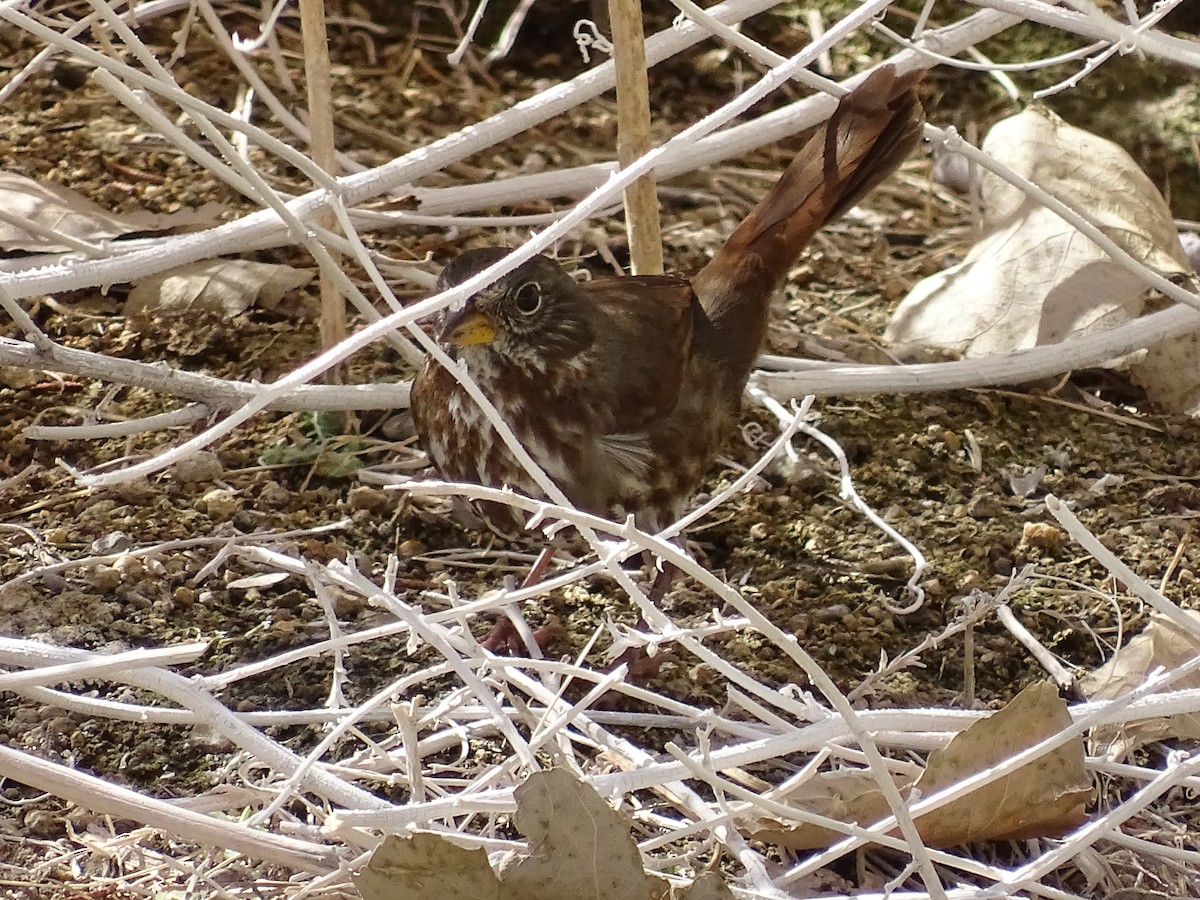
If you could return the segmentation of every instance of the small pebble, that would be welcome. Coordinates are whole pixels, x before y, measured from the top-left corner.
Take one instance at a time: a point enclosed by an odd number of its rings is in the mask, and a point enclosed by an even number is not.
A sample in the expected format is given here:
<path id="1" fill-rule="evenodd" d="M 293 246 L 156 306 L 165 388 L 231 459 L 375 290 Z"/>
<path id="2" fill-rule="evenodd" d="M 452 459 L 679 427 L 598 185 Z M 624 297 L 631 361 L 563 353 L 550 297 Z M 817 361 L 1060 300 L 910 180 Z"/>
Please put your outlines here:
<path id="1" fill-rule="evenodd" d="M 1004 507 L 991 496 L 978 496 L 971 499 L 966 506 L 966 512 L 968 516 L 978 519 L 989 519 L 1001 516 L 1004 512 Z"/>
<path id="2" fill-rule="evenodd" d="M 89 580 L 91 584 L 97 591 L 104 592 L 108 592 L 116 589 L 121 583 L 121 575 L 117 570 L 110 566 L 98 566 L 91 574 Z"/>
<path id="3" fill-rule="evenodd" d="M 62 546 L 71 543 L 71 539 L 70 534 L 67 529 L 59 527 L 47 529 L 43 534 L 45 541 L 56 546 Z"/>
<path id="4" fill-rule="evenodd" d="M 121 531 L 112 531 L 92 542 L 91 547 L 92 552 L 99 555 L 104 555 L 128 549 L 133 545 L 133 540 L 129 535 Z"/>
<path id="5" fill-rule="evenodd" d="M 216 453 L 209 451 L 199 451 L 178 462 L 171 471 L 174 480 L 181 483 L 194 483 L 211 482 L 223 475 L 224 469 Z"/>
<path id="6" fill-rule="evenodd" d="M 240 505 L 232 491 L 222 488 L 218 488 L 209 491 L 199 500 L 199 509 L 205 512 L 216 521 L 228 521 L 239 510 Z"/>
<path id="7" fill-rule="evenodd" d="M 362 510 L 370 512 L 379 512 L 385 509 L 391 500 L 386 492 L 367 485 L 359 485 L 352 488 L 347 495 L 346 506 L 351 512 Z"/>
<path id="8" fill-rule="evenodd" d="M 262 485 L 257 494 L 257 500 L 259 504 L 274 508 L 284 506 L 290 502 L 292 494 L 277 481 L 268 481 Z"/>
<path id="9" fill-rule="evenodd" d="M 1056 526 L 1046 523 L 1026 522 L 1023 527 L 1021 542 L 1022 546 L 1035 548 L 1054 553 L 1062 549 L 1066 540 L 1066 534 Z"/>
<path id="10" fill-rule="evenodd" d="M 380 434 L 388 440 L 397 441 L 402 441 L 416 436 L 416 429 L 410 410 L 389 417 L 380 425 Z"/>
<path id="11" fill-rule="evenodd" d="M 402 542 L 397 549 L 400 556 L 404 558 L 409 558 L 424 554 L 428 548 L 423 542 L 415 539 L 410 539 Z"/>
<path id="12" fill-rule="evenodd" d="M 136 580 L 142 578 L 145 573 L 145 567 L 139 558 L 131 556 L 123 556 L 114 562 L 113 567 L 121 576 L 123 580 L 130 581 Z"/>
<path id="13" fill-rule="evenodd" d="M 850 608 L 845 604 L 839 603 L 814 611 L 813 618 L 816 622 L 825 623 L 839 621 L 850 614 Z"/>
<path id="14" fill-rule="evenodd" d="M 78 518 L 82 521 L 108 520 L 112 518 L 113 512 L 119 505 L 115 500 L 108 498 L 85 502 L 78 512 Z"/>
<path id="15" fill-rule="evenodd" d="M 25 837 L 43 839 L 61 838 L 65 828 L 64 821 L 59 813 L 34 807 L 26 810 L 22 818 L 22 831 Z"/>
<path id="16" fill-rule="evenodd" d="M 334 614 L 341 620 L 347 620 L 355 618 L 370 608 L 369 600 L 357 594 L 351 594 L 343 592 L 334 593 L 333 600 Z"/>

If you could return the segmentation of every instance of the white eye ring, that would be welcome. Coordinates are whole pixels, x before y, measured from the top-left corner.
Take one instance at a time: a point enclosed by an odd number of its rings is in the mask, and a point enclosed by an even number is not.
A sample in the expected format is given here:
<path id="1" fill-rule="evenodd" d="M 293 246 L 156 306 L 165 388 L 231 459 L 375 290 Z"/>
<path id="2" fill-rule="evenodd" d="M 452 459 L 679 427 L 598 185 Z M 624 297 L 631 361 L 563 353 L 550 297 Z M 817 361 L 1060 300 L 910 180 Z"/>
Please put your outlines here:
<path id="1" fill-rule="evenodd" d="M 539 311 L 543 303 L 543 293 L 540 285 L 533 280 L 525 283 L 515 290 L 512 295 L 514 305 L 518 312 L 525 316 L 531 316 Z"/>

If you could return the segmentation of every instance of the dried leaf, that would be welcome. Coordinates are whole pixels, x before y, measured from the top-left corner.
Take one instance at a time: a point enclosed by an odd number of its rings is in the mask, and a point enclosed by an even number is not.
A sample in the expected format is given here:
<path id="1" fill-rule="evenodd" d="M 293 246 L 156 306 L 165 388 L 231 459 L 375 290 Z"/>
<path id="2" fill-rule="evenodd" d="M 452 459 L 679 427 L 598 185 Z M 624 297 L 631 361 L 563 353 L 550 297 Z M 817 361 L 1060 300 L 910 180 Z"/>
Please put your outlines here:
<path id="1" fill-rule="evenodd" d="M 179 231 L 208 226 L 216 220 L 217 206 L 209 205 L 198 210 L 182 210 L 178 213 L 156 214 L 143 211 L 129 214 L 111 213 L 72 189 L 50 182 L 39 182 L 10 172 L 0 172 L 0 208 L 23 225 L 0 221 L 0 249 L 36 252 L 60 252 L 75 249 L 70 245 L 55 240 L 54 235 L 62 235 L 89 242 L 111 239 L 126 235 L 153 232 Z"/>
<path id="2" fill-rule="evenodd" d="M 267 587 L 280 583 L 290 577 L 290 573 L 284 572 L 269 572 L 235 579 L 226 585 L 228 589 L 244 590 Z"/>
<path id="3" fill-rule="evenodd" d="M 1010 774 L 917 819 L 922 838 L 933 847 L 944 847 L 985 840 L 1008 840 L 1059 835 L 1082 822 L 1093 791 L 1086 769 L 1084 741 L 1080 736 Z M 954 738 L 946 748 L 931 754 L 926 770 L 914 787 L 925 796 L 998 764 L 1070 726 L 1072 721 L 1067 705 L 1051 682 L 1039 682 L 1024 689 L 1000 711 L 974 723 Z"/>
<path id="4" fill-rule="evenodd" d="M 582 783 L 565 770 L 555 769 L 533 774 L 516 791 L 518 807 L 514 822 L 529 841 L 531 853 L 503 870 L 505 897 L 545 900 L 580 900 L 583 896 L 600 900 L 644 900 L 665 893 L 665 887 L 645 873 L 638 849 L 630 834 L 630 823 L 606 803 L 591 787 Z"/>
<path id="5" fill-rule="evenodd" d="M 1193 332 L 1170 338 L 1147 350 L 1141 361 L 1130 367 L 1129 372 L 1132 381 L 1143 388 L 1150 399 L 1163 408 L 1192 417 L 1200 415 L 1200 333 Z"/>
<path id="6" fill-rule="evenodd" d="M 1080 680 L 1080 688 L 1090 700 L 1108 700 L 1118 697 L 1144 682 L 1148 674 L 1156 668 L 1175 669 L 1200 653 L 1200 645 L 1194 636 L 1174 621 L 1158 613 L 1153 613 L 1145 629 L 1115 653 L 1107 663 Z M 1178 714 L 1165 717 L 1141 720 L 1123 727 L 1104 726 L 1095 730 L 1092 737 L 1102 751 L 1115 758 L 1121 758 L 1136 747 L 1149 742 L 1171 738 L 1200 739 L 1200 714 Z M 1192 689 L 1200 687 L 1200 672 L 1194 672 L 1172 683 L 1173 689 Z M 1200 611 L 1188 610 L 1184 613 L 1200 624 Z"/>
<path id="7" fill-rule="evenodd" d="M 1081 822 L 1093 791 L 1084 764 L 1084 742 L 1077 738 L 1004 777 L 919 817 L 915 822 L 922 839 L 932 847 L 948 847 L 979 841 L 1056 836 Z M 1027 687 L 1003 709 L 985 719 L 979 720 L 955 737 L 945 749 L 931 754 L 926 770 L 912 785 L 897 783 L 902 796 L 927 796 L 993 766 L 1071 725 L 1071 716 L 1053 684 L 1045 682 Z M 818 776 L 804 798 L 789 794 L 788 803 L 846 822 L 868 825 L 888 815 L 891 811 L 869 772 L 855 771 Z M 798 850 L 823 848 L 844 833 L 807 824 L 788 829 L 772 822 L 753 831 L 755 837 Z"/>
<path id="8" fill-rule="evenodd" d="M 188 312 L 210 311 L 227 318 L 240 314 L 256 303 L 266 309 L 275 309 L 286 295 L 313 280 L 315 270 L 243 260 L 213 259 L 186 265 L 139 282 L 130 293 L 123 310 L 126 316 L 176 315 Z"/>
<path id="9" fill-rule="evenodd" d="M 669 895 L 674 900 L 734 900 L 734 896 L 724 880 L 714 872 L 708 872 L 699 876 L 690 885 L 677 889 L 673 887 Z"/>
<path id="10" fill-rule="evenodd" d="M 531 775 L 515 792 L 518 807 L 513 821 L 529 841 L 531 855 L 508 859 L 498 875 L 492 871 L 483 850 L 464 850 L 439 835 L 415 834 L 410 839 L 391 835 L 376 849 L 367 865 L 352 877 L 365 900 L 574 900 L 665 900 L 669 893 L 666 881 L 646 873 L 628 822 L 586 785 L 564 770 L 549 770 Z M 717 876 L 710 873 L 672 895 L 680 900 L 732 900 L 732 895 Z"/>
<path id="11" fill-rule="evenodd" d="M 974 356 L 1009 352 L 1110 328 L 1141 314 L 1145 291 L 1142 281 L 1110 260 L 1107 254 L 1060 218 L 994 174 L 982 175 L 983 236 L 961 263 L 918 283 L 897 309 L 884 337 L 891 342 L 943 348 Z M 1181 247 L 1169 208 L 1155 186 L 1122 147 L 1065 123 L 1048 112 L 1031 109 L 995 124 L 982 148 L 999 162 L 1088 214 L 1102 231 L 1136 259 L 1164 273 L 1186 273 L 1192 269 Z"/>
<path id="12" fill-rule="evenodd" d="M 468 849 L 459 847 L 440 835 L 417 833 L 408 838 L 389 834 L 373 853 L 368 863 L 352 875 L 352 880 L 364 900 L 497 900 L 501 895 L 500 882 L 490 866 L 486 852 L 482 848 Z"/>
<path id="13" fill-rule="evenodd" d="M 820 773 L 787 794 L 786 803 L 811 814 L 819 815 L 842 822 L 868 825 L 889 815 L 891 810 L 875 778 L 869 771 L 858 769 L 842 769 Z M 750 831 L 754 837 L 796 850 L 820 849 L 845 836 L 844 832 L 807 822 L 794 825 L 773 819 L 764 819 Z M 893 773 L 893 778 L 903 797 L 912 782 Z"/>

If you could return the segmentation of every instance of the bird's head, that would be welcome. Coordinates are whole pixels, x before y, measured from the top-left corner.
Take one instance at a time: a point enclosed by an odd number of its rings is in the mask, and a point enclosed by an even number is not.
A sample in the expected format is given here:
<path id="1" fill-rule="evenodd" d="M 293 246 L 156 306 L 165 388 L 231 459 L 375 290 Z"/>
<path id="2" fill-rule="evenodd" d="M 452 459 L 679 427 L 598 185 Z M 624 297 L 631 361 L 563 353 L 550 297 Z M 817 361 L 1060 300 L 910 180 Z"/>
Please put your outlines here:
<path id="1" fill-rule="evenodd" d="M 593 337 L 588 322 L 588 301 L 584 292 L 555 260 L 539 254 L 466 299 L 461 305 L 447 309 L 443 316 L 438 337 L 439 342 L 457 356 L 468 359 L 477 352 L 493 352 L 519 362 L 568 358 L 590 345 Z M 503 248 L 483 248 L 462 253 L 447 265 L 438 278 L 437 290 L 441 291 L 461 283 L 500 260 L 511 251 Z"/>

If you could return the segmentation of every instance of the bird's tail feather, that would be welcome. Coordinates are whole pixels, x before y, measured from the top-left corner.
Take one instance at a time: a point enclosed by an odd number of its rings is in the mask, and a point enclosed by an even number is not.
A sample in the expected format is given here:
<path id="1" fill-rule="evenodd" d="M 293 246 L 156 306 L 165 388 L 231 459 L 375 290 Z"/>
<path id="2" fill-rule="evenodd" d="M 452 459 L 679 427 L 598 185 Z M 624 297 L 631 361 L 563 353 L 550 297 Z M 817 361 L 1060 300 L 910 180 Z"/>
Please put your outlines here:
<path id="1" fill-rule="evenodd" d="M 841 99 L 833 114 L 798 153 L 774 187 L 740 224 L 714 258 L 692 279 L 696 293 L 715 328 L 729 348 L 744 356 L 747 373 L 762 341 L 770 299 L 805 246 L 825 223 L 849 209 L 900 165 L 920 139 L 924 116 L 917 92 L 921 71 L 899 75 L 890 64 L 877 69 Z"/>

